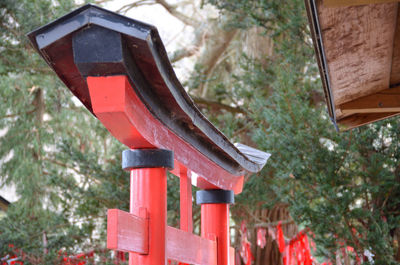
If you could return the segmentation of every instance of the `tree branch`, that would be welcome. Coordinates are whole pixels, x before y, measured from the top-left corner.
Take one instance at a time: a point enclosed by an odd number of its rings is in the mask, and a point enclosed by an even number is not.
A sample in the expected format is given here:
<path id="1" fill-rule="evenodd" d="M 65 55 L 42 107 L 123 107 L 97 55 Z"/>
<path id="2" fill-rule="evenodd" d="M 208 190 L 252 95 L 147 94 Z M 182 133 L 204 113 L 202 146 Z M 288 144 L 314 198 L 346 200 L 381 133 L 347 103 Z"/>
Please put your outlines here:
<path id="1" fill-rule="evenodd" d="M 225 31 L 222 29 L 216 32 L 209 37 L 212 41 L 208 44 L 211 50 L 206 50 L 207 55 L 202 57 L 204 59 L 198 63 L 205 67 L 201 74 L 207 78 L 204 79 L 209 80 L 217 63 L 219 59 L 229 46 L 232 41 L 236 35 L 238 31 L 237 29 L 229 31 Z M 203 98 L 207 94 L 207 90 L 205 88 L 205 81 L 199 85 L 199 90 Z"/>
<path id="2" fill-rule="evenodd" d="M 173 63 L 187 57 L 190 57 L 196 54 L 204 43 L 205 39 L 205 36 L 204 29 L 196 34 L 193 43 L 189 47 L 185 48 L 183 48 L 174 52 L 170 59 L 171 63 Z"/>
<path id="3" fill-rule="evenodd" d="M 206 99 L 197 97 L 193 97 L 195 98 L 192 98 L 195 103 L 199 105 L 204 105 L 212 108 L 223 109 L 233 113 L 238 113 L 247 114 L 246 111 L 239 107 L 234 107 L 221 103 L 220 102 Z"/>
<path id="4" fill-rule="evenodd" d="M 175 17 L 181 21 L 185 24 L 193 27 L 197 27 L 200 23 L 196 20 L 193 18 L 189 17 L 182 13 L 177 10 L 176 6 L 172 5 L 168 3 L 164 0 L 155 0 L 156 2 L 157 3 L 163 6 L 171 15 Z"/>
<path id="5" fill-rule="evenodd" d="M 116 11 L 118 13 L 126 13 L 130 10 L 136 7 L 142 6 L 145 5 L 151 5 L 158 4 L 155 1 L 151 0 L 139 0 L 133 3 L 127 4 L 123 6 Z"/>

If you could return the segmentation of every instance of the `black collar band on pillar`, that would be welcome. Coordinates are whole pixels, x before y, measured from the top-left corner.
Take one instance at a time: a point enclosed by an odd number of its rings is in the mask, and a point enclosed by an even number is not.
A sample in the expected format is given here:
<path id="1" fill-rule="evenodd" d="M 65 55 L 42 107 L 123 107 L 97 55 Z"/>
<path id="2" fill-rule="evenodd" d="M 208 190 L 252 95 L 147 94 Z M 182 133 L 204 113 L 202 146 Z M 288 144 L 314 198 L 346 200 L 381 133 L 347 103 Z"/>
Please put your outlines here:
<path id="1" fill-rule="evenodd" d="M 161 149 L 130 149 L 122 151 L 122 168 L 125 170 L 129 170 L 137 168 L 163 168 L 174 169 L 174 158 L 173 151 L 169 150 Z"/>
<path id="2" fill-rule="evenodd" d="M 233 204 L 234 202 L 234 193 L 232 190 L 212 189 L 210 190 L 200 190 L 196 192 L 196 203 L 199 204 Z"/>

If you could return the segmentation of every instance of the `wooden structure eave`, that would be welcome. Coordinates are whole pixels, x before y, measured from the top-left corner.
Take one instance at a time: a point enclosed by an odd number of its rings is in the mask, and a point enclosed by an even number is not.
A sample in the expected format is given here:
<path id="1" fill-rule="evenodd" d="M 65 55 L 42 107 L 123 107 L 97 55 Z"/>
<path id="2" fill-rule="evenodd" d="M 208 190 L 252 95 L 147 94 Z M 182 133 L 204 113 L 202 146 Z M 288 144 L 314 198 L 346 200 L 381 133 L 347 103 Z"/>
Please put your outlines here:
<path id="1" fill-rule="evenodd" d="M 10 204 L 10 202 L 6 200 L 6 199 L 1 196 L 0 197 L 0 210 L 7 211 L 8 208 Z"/>
<path id="2" fill-rule="evenodd" d="M 379 0 L 372 1 L 364 0 L 353 1 L 339 0 L 305 0 L 310 28 L 329 114 L 337 129 L 346 130 L 400 114 L 400 26 L 400 20 L 398 14 L 399 5 L 398 1 Z"/>

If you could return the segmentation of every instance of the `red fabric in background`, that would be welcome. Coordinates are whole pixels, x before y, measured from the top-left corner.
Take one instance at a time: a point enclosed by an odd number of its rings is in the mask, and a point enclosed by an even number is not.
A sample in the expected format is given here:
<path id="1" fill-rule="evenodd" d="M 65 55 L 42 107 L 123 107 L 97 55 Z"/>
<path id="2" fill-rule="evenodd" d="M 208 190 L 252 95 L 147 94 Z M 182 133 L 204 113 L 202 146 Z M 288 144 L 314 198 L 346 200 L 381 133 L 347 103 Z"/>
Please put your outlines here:
<path id="1" fill-rule="evenodd" d="M 313 265 L 313 260 L 310 249 L 310 243 L 306 234 L 302 230 L 294 237 L 288 242 L 285 241 L 283 233 L 280 222 L 276 228 L 277 234 L 276 239 L 278 244 L 279 250 L 282 254 L 283 260 L 284 265 Z"/>
<path id="2" fill-rule="evenodd" d="M 254 257 L 251 251 L 251 245 L 247 237 L 247 229 L 245 221 L 242 221 L 240 228 L 241 234 L 241 244 L 240 255 L 242 258 L 243 262 L 247 265 L 251 265 L 251 264 L 254 259 Z"/>
<path id="3" fill-rule="evenodd" d="M 282 254 L 284 251 L 286 246 L 283 232 L 281 226 L 281 222 L 279 222 L 277 228 L 277 236 L 276 236 L 278 244 L 279 250 Z"/>
<path id="4" fill-rule="evenodd" d="M 263 249 L 265 247 L 266 243 L 266 231 L 267 233 L 266 229 L 262 228 L 258 228 L 257 231 L 257 245 L 261 248 Z"/>

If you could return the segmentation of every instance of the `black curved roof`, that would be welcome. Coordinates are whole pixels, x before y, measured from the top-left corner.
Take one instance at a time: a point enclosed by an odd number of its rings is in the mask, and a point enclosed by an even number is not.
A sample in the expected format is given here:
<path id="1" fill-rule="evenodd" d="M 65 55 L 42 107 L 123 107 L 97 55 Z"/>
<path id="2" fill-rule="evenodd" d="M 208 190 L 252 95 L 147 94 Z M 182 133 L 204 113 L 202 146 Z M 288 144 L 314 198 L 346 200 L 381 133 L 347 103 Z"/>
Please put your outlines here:
<path id="1" fill-rule="evenodd" d="M 144 23 L 89 4 L 82 7 L 28 34 L 30 40 L 34 47 L 65 84 L 81 101 L 89 111 L 93 112 L 86 80 L 86 76 L 127 75 L 135 91 L 152 114 L 156 118 L 177 135 L 193 146 L 200 152 L 229 172 L 234 175 L 239 176 L 249 172 L 259 172 L 265 164 L 270 154 L 258 150 L 241 144 L 235 146 L 215 127 L 208 121 L 195 105 L 178 80 L 170 63 L 163 44 L 156 28 Z"/>

